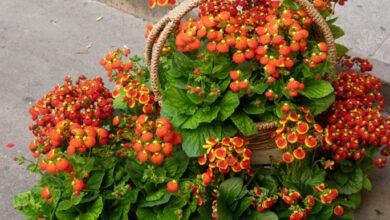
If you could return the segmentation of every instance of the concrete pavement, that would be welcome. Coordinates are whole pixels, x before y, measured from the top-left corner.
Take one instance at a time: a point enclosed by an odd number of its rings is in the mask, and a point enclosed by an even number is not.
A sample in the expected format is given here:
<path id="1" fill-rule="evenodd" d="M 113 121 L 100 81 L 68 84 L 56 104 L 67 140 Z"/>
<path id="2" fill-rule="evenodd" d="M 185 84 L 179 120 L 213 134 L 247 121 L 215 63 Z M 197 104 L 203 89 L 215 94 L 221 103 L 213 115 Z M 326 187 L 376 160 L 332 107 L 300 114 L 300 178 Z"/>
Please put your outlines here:
<path id="1" fill-rule="evenodd" d="M 32 137 L 28 129 L 31 118 L 28 113 L 29 107 L 69 74 L 75 77 L 80 74 L 84 74 L 89 77 L 98 76 L 105 78 L 103 69 L 99 65 L 99 59 L 111 50 L 109 46 L 121 47 L 126 44 L 135 54 L 142 55 L 144 44 L 145 21 L 124 13 L 95 1 L 87 0 L 0 0 L 0 112 L 0 184 L 0 220 L 25 219 L 13 209 L 13 195 L 27 191 L 36 181 L 37 177 L 31 174 L 12 160 L 13 156 L 29 155 L 28 145 Z M 339 8 L 341 13 L 338 22 L 346 31 L 346 36 L 341 38 L 339 42 L 351 47 L 353 53 L 362 55 L 366 54 L 368 58 L 375 58 L 381 70 L 373 73 L 380 75 L 384 73 L 390 75 L 389 67 L 390 57 L 386 53 L 390 48 L 389 36 L 390 32 L 389 22 L 390 16 L 385 13 L 389 11 L 389 2 L 385 0 L 368 1 L 364 0 L 350 0 L 344 8 Z M 380 219 L 390 219 L 390 194 L 388 190 L 388 183 L 390 179 L 390 167 L 375 171 L 372 177 L 374 187 L 372 192 L 364 194 L 362 206 L 356 213 L 356 219 L 361 220 Z M 16 143 L 13 149 L 8 149 L 4 146 L 10 142 Z M 88 54 L 79 54 L 78 52 L 86 50 L 89 44 Z M 104 16 L 100 21 L 95 21 L 99 16 Z M 385 92 L 389 92 L 389 88 L 385 88 Z"/>

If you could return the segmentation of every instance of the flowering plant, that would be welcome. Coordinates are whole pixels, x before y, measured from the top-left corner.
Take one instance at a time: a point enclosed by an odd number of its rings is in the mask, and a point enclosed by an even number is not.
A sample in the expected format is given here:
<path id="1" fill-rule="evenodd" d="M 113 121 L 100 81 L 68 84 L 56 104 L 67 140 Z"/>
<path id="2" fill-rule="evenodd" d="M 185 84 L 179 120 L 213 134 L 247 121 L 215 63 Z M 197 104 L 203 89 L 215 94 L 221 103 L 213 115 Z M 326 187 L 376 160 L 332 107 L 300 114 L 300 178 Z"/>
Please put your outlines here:
<path id="1" fill-rule="evenodd" d="M 189 156 L 200 156 L 204 151 L 193 146 L 202 146 L 206 137 L 220 138 L 233 135 L 238 131 L 247 136 L 258 133 L 255 122 L 270 122 L 284 117 L 290 112 L 297 113 L 297 106 L 309 108 L 314 116 L 325 111 L 334 102 L 333 87 L 326 79 L 331 80 L 333 70 L 328 57 L 328 45 L 324 42 L 317 42 L 313 30 L 313 20 L 292 1 L 277 2 L 273 1 L 227 1 L 206 1 L 200 6 L 199 19 L 191 19 L 182 23 L 172 35 L 163 49 L 163 56 L 160 62 L 160 89 L 163 95 L 162 115 L 172 120 L 173 125 L 182 131 L 183 147 Z M 334 20 L 328 20 L 336 38 L 343 36 L 342 30 L 333 24 Z M 326 19 L 332 14 L 327 10 L 323 10 L 324 4 L 320 11 Z M 222 126 L 224 133 L 218 132 Z"/>
<path id="2" fill-rule="evenodd" d="M 39 185 L 14 197 L 15 208 L 23 214 L 33 219 L 270 219 L 330 219 L 335 215 L 345 218 L 353 218 L 352 209 L 359 207 L 361 190 L 372 187 L 368 176 L 376 166 L 385 167 L 386 158 L 375 158 L 376 151 L 385 156 L 390 155 L 390 118 L 381 115 L 384 99 L 380 92 L 380 79 L 364 72 L 372 70 L 372 66 L 367 60 L 346 55 L 339 58 L 340 65 L 352 68 L 356 63 L 362 73 L 349 70 L 333 75 L 333 84 L 321 79 L 321 73 L 332 73 L 325 43 L 316 43 L 310 34 L 312 20 L 293 3 L 286 0 L 282 3 L 264 0 L 256 3 L 249 1 L 207 1 L 201 7 L 199 22 L 191 19 L 180 25 L 164 49 L 160 67 L 164 74 L 159 79 L 164 101 L 161 108 L 151 90 L 149 71 L 138 57 L 130 57 L 130 49 L 118 49 L 106 55 L 100 62 L 117 88 L 111 92 L 105 87 L 102 78 L 88 79 L 82 75 L 74 82 L 68 77 L 29 109 L 34 123 L 29 127 L 35 137 L 28 146 L 35 160 L 31 161 L 22 156 L 13 158 L 20 163 L 30 162 L 26 169 L 41 175 Z M 255 120 L 277 121 L 277 128 L 272 133 L 276 149 L 282 152 L 281 158 L 271 158 L 271 166 L 250 164 L 255 152 L 247 146 L 251 143 L 242 136 L 235 136 L 239 129 L 245 136 L 254 133 Z M 326 18 L 330 15 L 330 1 L 315 0 L 314 4 Z M 241 5 L 243 10 L 233 10 Z"/>

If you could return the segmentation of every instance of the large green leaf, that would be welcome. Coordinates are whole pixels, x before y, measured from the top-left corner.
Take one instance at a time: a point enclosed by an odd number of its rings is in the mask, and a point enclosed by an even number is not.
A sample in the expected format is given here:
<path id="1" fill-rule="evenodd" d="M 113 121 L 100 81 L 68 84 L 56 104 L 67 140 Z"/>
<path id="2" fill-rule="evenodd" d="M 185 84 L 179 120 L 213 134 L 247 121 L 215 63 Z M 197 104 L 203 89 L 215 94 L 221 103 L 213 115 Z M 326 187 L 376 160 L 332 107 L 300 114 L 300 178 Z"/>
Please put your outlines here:
<path id="1" fill-rule="evenodd" d="M 341 186 L 343 186 L 347 183 L 349 178 L 348 176 L 349 175 L 345 173 L 340 170 L 337 170 L 333 175 L 333 177 L 337 183 Z"/>
<path id="2" fill-rule="evenodd" d="M 233 122 L 237 127 L 244 135 L 249 136 L 257 133 L 258 131 L 253 120 L 244 113 L 240 111 L 236 112 L 231 116 L 231 119 Z"/>
<path id="3" fill-rule="evenodd" d="M 86 185 L 86 190 L 95 191 L 99 190 L 102 183 L 105 172 L 103 171 L 93 171 L 88 179 L 87 178 Z"/>
<path id="4" fill-rule="evenodd" d="M 314 99 L 308 99 L 303 102 L 302 105 L 308 108 L 313 113 L 311 114 L 317 115 L 325 111 L 334 103 L 335 99 L 335 97 L 333 93 L 332 93 L 327 96 L 322 98 Z"/>
<path id="5" fill-rule="evenodd" d="M 358 192 L 362 189 L 363 183 L 363 173 L 361 169 L 359 168 L 357 168 L 353 173 L 349 174 L 347 183 L 343 186 L 339 188 L 339 192 L 343 194 L 347 194 L 348 195 L 353 194 Z"/>
<path id="6" fill-rule="evenodd" d="M 91 204 L 93 205 L 88 206 L 87 212 L 84 214 L 87 214 L 93 217 L 93 219 L 97 219 L 100 215 L 103 209 L 103 201 L 102 197 L 98 197 L 98 199 Z"/>
<path id="7" fill-rule="evenodd" d="M 150 195 L 147 195 L 145 199 L 147 201 L 155 201 L 161 199 L 164 195 L 166 191 L 167 190 L 161 189 L 159 190 L 154 193 Z"/>
<path id="8" fill-rule="evenodd" d="M 174 177 L 176 179 L 180 178 L 186 170 L 188 166 L 189 160 L 189 159 L 186 154 L 182 151 L 178 151 L 174 153 L 173 154 L 172 158 L 173 157 L 178 165 L 178 167 L 176 171 L 176 173 Z"/>
<path id="9" fill-rule="evenodd" d="M 197 111 L 197 106 L 192 103 L 188 98 L 183 90 L 172 86 L 167 89 L 167 90 L 163 92 L 163 100 L 169 105 L 175 109 L 176 112 L 169 113 L 171 115 L 176 115 L 176 113 L 177 112 L 179 112 L 183 114 L 192 115 Z M 164 109 L 164 104 L 163 107 Z"/>
<path id="10" fill-rule="evenodd" d="M 221 100 L 217 102 L 217 104 L 220 108 L 219 115 L 219 120 L 224 121 L 233 114 L 233 113 L 239 104 L 240 102 L 238 96 L 238 95 L 231 91 L 228 91 L 222 98 Z"/>
<path id="11" fill-rule="evenodd" d="M 249 197 L 245 197 L 239 202 L 238 207 L 234 214 L 234 216 L 237 220 L 250 206 L 252 201 L 252 198 Z"/>
<path id="12" fill-rule="evenodd" d="M 305 87 L 303 91 L 300 91 L 301 94 L 309 98 L 322 98 L 327 96 L 331 94 L 334 90 L 331 84 L 328 82 L 324 80 L 317 80 L 313 79 L 315 80 L 306 80 L 305 83 Z"/>
<path id="13" fill-rule="evenodd" d="M 211 109 L 207 107 L 208 108 L 202 108 L 197 110 L 197 111 L 193 116 L 188 118 L 187 121 L 182 124 L 181 127 L 187 129 L 196 129 L 199 125 L 201 123 L 209 123 L 213 121 L 218 115 L 219 109 L 221 109 L 217 106 L 215 106 L 211 108 Z"/>
<path id="14" fill-rule="evenodd" d="M 219 197 L 217 200 L 217 213 L 218 219 L 229 220 L 233 220 L 233 216 L 231 211 L 226 203 L 227 202 L 226 200 Z"/>
<path id="15" fill-rule="evenodd" d="M 220 188 L 219 186 L 219 191 L 221 198 L 225 200 L 226 204 L 230 205 L 231 204 L 235 201 L 240 194 L 243 188 L 243 179 L 241 178 L 236 177 L 228 179 L 221 183 Z"/>

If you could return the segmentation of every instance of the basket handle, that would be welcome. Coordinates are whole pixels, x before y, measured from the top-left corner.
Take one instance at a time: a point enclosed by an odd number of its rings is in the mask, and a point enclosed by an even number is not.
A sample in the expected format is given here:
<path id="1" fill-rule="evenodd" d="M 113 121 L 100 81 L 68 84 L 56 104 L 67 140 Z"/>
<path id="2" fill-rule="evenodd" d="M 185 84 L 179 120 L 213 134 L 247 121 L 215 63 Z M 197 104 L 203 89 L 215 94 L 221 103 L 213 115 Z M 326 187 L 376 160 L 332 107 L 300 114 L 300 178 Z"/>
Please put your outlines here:
<path id="1" fill-rule="evenodd" d="M 152 30 L 150 33 L 146 43 L 145 54 L 146 63 L 150 73 L 152 90 L 155 96 L 155 98 L 161 105 L 162 97 L 158 87 L 158 65 L 162 49 L 168 38 L 182 18 L 193 9 L 199 6 L 204 0 L 186 0 L 169 12 L 158 22 L 154 25 Z M 328 54 L 330 59 L 330 63 L 334 68 L 337 62 L 336 48 L 334 38 L 330 29 L 325 20 L 318 11 L 314 8 L 312 4 L 306 0 L 292 0 L 297 4 L 305 11 L 307 12 L 309 17 L 311 17 L 316 25 L 323 34 L 328 47 Z M 158 36 L 158 39 L 156 43 L 155 42 Z M 153 50 L 154 44 L 155 48 Z"/>

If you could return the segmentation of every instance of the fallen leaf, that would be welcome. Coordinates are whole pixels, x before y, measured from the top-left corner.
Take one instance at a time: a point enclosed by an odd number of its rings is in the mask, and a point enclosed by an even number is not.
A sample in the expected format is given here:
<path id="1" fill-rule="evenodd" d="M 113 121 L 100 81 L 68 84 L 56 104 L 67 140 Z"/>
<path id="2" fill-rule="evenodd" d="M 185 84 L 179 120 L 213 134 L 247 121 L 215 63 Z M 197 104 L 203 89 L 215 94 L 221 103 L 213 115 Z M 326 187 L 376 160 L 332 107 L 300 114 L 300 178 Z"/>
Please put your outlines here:
<path id="1" fill-rule="evenodd" d="M 5 45 L 2 45 L 1 48 L 5 48 Z"/>
<path id="2" fill-rule="evenodd" d="M 109 48 L 114 48 L 116 46 L 110 45 Z"/>
<path id="3" fill-rule="evenodd" d="M 88 49 L 92 47 L 92 43 L 90 43 L 85 47 Z"/>
<path id="4" fill-rule="evenodd" d="M 53 20 L 50 21 L 50 22 L 55 25 L 57 24 L 57 21 Z"/>
<path id="5" fill-rule="evenodd" d="M 87 54 L 90 52 L 87 50 L 80 50 L 82 51 L 78 51 L 77 54 Z"/>
<path id="6" fill-rule="evenodd" d="M 101 16 L 96 19 L 97 22 L 103 19 L 103 16 Z"/>
<path id="7" fill-rule="evenodd" d="M 377 209 L 375 209 L 376 213 L 379 215 L 385 214 L 383 212 Z"/>

